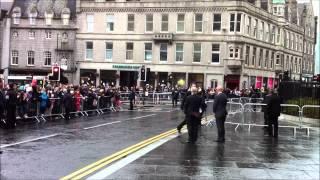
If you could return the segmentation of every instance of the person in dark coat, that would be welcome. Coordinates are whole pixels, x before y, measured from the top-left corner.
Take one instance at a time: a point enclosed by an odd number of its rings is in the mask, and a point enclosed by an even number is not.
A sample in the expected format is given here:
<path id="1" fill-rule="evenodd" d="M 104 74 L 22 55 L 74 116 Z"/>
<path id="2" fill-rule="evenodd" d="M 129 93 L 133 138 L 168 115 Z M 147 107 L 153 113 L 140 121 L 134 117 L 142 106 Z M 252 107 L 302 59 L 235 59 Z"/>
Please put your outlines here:
<path id="1" fill-rule="evenodd" d="M 177 104 L 179 96 L 179 91 L 175 88 L 173 88 L 172 91 L 172 106 L 173 108 L 178 106 L 177 105 Z"/>
<path id="2" fill-rule="evenodd" d="M 131 90 L 129 96 L 130 106 L 129 110 L 133 110 L 133 105 L 135 98 L 135 92 L 133 87 L 131 87 Z"/>
<path id="3" fill-rule="evenodd" d="M 184 93 L 182 102 L 181 103 L 181 107 L 180 107 L 182 111 L 184 111 L 184 107 L 187 97 L 191 95 L 191 91 L 188 91 Z M 186 119 L 186 115 L 184 119 L 177 127 L 178 134 L 179 133 L 181 133 L 181 130 L 183 126 L 187 124 Z M 194 84 L 193 86 L 195 86 Z"/>
<path id="4" fill-rule="evenodd" d="M 4 97 L 3 86 L 1 78 L 0 80 L 0 122 L 4 117 L 5 102 L 5 95 Z"/>
<path id="5" fill-rule="evenodd" d="M 218 142 L 223 143 L 225 140 L 225 127 L 224 127 L 227 114 L 226 106 L 227 104 L 227 98 L 226 94 L 223 93 L 223 88 L 220 86 L 219 85 L 216 89 L 216 91 L 217 95 L 215 97 L 213 107 L 213 112 L 215 115 L 217 128 L 218 130 L 218 139 L 215 141 Z"/>
<path id="6" fill-rule="evenodd" d="M 262 107 L 262 112 L 264 112 L 264 125 L 266 125 L 262 128 L 267 129 L 269 129 L 265 126 L 268 126 L 268 118 L 267 107 L 266 105 L 268 104 L 269 99 L 271 95 L 271 91 L 268 89 L 266 89 L 266 91 L 263 95 L 263 102 L 261 103 L 266 104 L 264 107 L 263 105 Z"/>
<path id="7" fill-rule="evenodd" d="M 64 95 L 63 99 L 63 103 L 65 110 L 65 118 L 66 120 L 70 120 L 70 113 L 72 110 L 73 105 L 73 101 L 72 96 L 70 92 L 70 89 L 67 89 L 67 91 Z"/>
<path id="8" fill-rule="evenodd" d="M 191 89 L 192 95 L 188 96 L 186 99 L 184 107 L 184 112 L 186 115 L 187 127 L 188 129 L 189 139 L 188 143 L 190 143 L 192 144 L 196 142 L 198 137 L 198 132 L 199 126 L 201 119 L 201 113 L 204 111 L 200 108 L 203 107 L 203 99 L 197 94 L 198 92 L 197 88 L 194 85 Z"/>
<path id="9" fill-rule="evenodd" d="M 268 122 L 268 126 L 269 136 L 272 136 L 276 138 L 278 137 L 278 118 L 280 115 L 281 111 L 281 107 L 282 99 L 278 95 L 276 90 L 274 90 L 273 89 L 272 94 L 269 99 L 267 104 Z"/>
<path id="10" fill-rule="evenodd" d="M 15 128 L 16 124 L 16 113 L 17 99 L 17 95 L 14 88 L 14 84 L 9 84 L 9 89 L 5 97 L 6 101 L 7 115 L 7 119 L 6 124 L 7 122 L 7 128 Z"/>

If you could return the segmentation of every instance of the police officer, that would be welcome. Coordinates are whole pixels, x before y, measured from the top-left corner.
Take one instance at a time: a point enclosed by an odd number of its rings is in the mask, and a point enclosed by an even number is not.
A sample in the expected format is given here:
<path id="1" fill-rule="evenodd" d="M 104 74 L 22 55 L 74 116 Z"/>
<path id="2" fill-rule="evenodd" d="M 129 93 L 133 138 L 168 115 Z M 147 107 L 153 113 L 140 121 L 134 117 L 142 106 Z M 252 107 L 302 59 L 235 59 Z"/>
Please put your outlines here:
<path id="1" fill-rule="evenodd" d="M 17 99 L 17 95 L 14 88 L 14 84 L 10 83 L 9 86 L 9 91 L 8 89 L 7 93 L 5 97 L 6 99 L 7 115 L 7 119 L 6 124 L 7 122 L 7 128 L 11 128 L 9 129 L 15 128 L 16 124 L 16 113 Z"/>
<path id="2" fill-rule="evenodd" d="M 198 92 L 197 88 L 194 86 L 192 86 L 191 91 L 192 95 L 188 96 L 186 99 L 184 107 L 184 111 L 186 115 L 187 127 L 188 129 L 189 139 L 188 143 L 194 144 L 196 141 L 198 137 L 198 132 L 199 126 L 201 119 L 201 114 L 203 111 L 202 106 L 203 108 L 203 99 L 197 94 Z"/>
<path id="3" fill-rule="evenodd" d="M 178 90 L 175 88 L 173 88 L 172 91 L 172 106 L 173 108 L 178 106 L 177 105 L 179 94 Z"/>

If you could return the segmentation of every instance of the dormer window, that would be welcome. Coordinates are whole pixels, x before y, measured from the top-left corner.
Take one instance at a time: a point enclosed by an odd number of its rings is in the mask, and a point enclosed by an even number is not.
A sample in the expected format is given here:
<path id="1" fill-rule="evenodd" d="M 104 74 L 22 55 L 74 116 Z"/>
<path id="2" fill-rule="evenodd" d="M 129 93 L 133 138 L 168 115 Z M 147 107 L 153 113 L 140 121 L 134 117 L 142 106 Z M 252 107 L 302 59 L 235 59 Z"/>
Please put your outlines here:
<path id="1" fill-rule="evenodd" d="M 69 8 L 65 8 L 62 10 L 61 17 L 63 25 L 67 26 L 68 24 L 69 26 L 70 13 L 70 9 Z"/>
<path id="2" fill-rule="evenodd" d="M 36 8 L 32 8 L 34 9 L 31 9 L 29 15 L 29 19 L 30 25 L 35 25 L 36 23 L 36 18 L 38 14 Z"/>
<path id="3" fill-rule="evenodd" d="M 52 19 L 54 15 L 53 11 L 49 10 L 50 11 L 46 11 L 45 14 L 45 19 L 46 25 L 51 25 L 52 23 Z"/>
<path id="4" fill-rule="evenodd" d="M 20 24 L 21 11 L 20 7 L 15 7 L 13 10 L 12 19 L 13 17 L 13 24 L 17 25 Z"/>

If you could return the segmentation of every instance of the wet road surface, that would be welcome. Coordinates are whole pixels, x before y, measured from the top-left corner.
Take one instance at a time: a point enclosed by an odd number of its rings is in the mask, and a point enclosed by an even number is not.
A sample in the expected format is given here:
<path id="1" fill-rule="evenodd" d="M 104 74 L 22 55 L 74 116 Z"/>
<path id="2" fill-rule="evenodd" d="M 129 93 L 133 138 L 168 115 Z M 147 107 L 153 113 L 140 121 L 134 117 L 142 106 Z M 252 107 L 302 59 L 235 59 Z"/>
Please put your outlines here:
<path id="1" fill-rule="evenodd" d="M 292 129 L 280 128 L 279 138 L 275 139 L 265 136 L 261 127 L 253 127 L 249 133 L 247 127 L 239 128 L 237 132 L 234 131 L 234 125 L 227 125 L 226 144 L 218 144 L 214 141 L 216 137 L 216 127 L 203 127 L 197 145 L 186 144 L 187 137 L 186 133 L 166 143 L 107 177 L 104 179 L 211 179 L 242 179 L 246 178 L 253 179 L 319 179 L 319 131 L 311 131 L 310 137 L 306 136 L 305 131 L 298 131 L 296 137 L 293 136 Z M 54 120 L 38 124 L 20 124 L 16 130 L 0 130 L 2 152 L 1 157 L 1 174 L 0 179 L 58 179 L 100 159 L 141 141 L 159 134 L 175 127 L 183 118 L 182 112 L 169 108 L 158 107 L 140 111 L 128 111 L 73 119 L 68 122 L 61 120 Z M 233 117 L 229 121 L 237 121 L 238 117 Z M 254 122 L 262 118 L 254 116 Z M 279 124 L 289 124 L 283 122 Z"/>
<path id="2" fill-rule="evenodd" d="M 182 113 L 178 111 L 168 112 L 172 109 L 170 107 L 162 112 L 152 111 L 154 112 L 121 112 L 83 118 L 72 119 L 68 124 L 63 120 L 48 121 L 43 124 L 33 124 L 25 125 L 19 124 L 18 128 L 14 130 L 0 130 L 1 140 L 1 146 L 9 146 L 7 147 L 2 147 L 1 162 L 1 179 L 57 179 L 115 152 L 146 139 L 161 133 L 176 126 L 182 117 Z M 12 143 L 27 141 L 19 145 L 11 145 Z M 29 141 L 41 137 L 45 137 L 44 139 L 28 142 Z"/>

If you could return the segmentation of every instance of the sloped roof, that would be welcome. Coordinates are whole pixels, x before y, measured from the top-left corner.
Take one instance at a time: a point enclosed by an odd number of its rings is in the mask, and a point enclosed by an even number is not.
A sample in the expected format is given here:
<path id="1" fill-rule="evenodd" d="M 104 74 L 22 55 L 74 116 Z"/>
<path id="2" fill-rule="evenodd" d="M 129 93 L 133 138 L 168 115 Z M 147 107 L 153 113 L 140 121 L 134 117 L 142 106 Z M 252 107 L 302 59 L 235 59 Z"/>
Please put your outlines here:
<path id="1" fill-rule="evenodd" d="M 44 17 L 45 12 L 48 11 L 53 11 L 54 13 L 54 17 L 60 18 L 63 11 L 65 11 L 65 8 L 69 8 L 70 12 L 70 18 L 75 17 L 76 11 L 76 1 L 74 0 L 15 0 L 13 7 L 20 7 L 21 9 L 21 17 L 29 17 L 29 12 L 34 9 L 36 9 L 38 14 L 37 18 L 38 17 Z"/>

